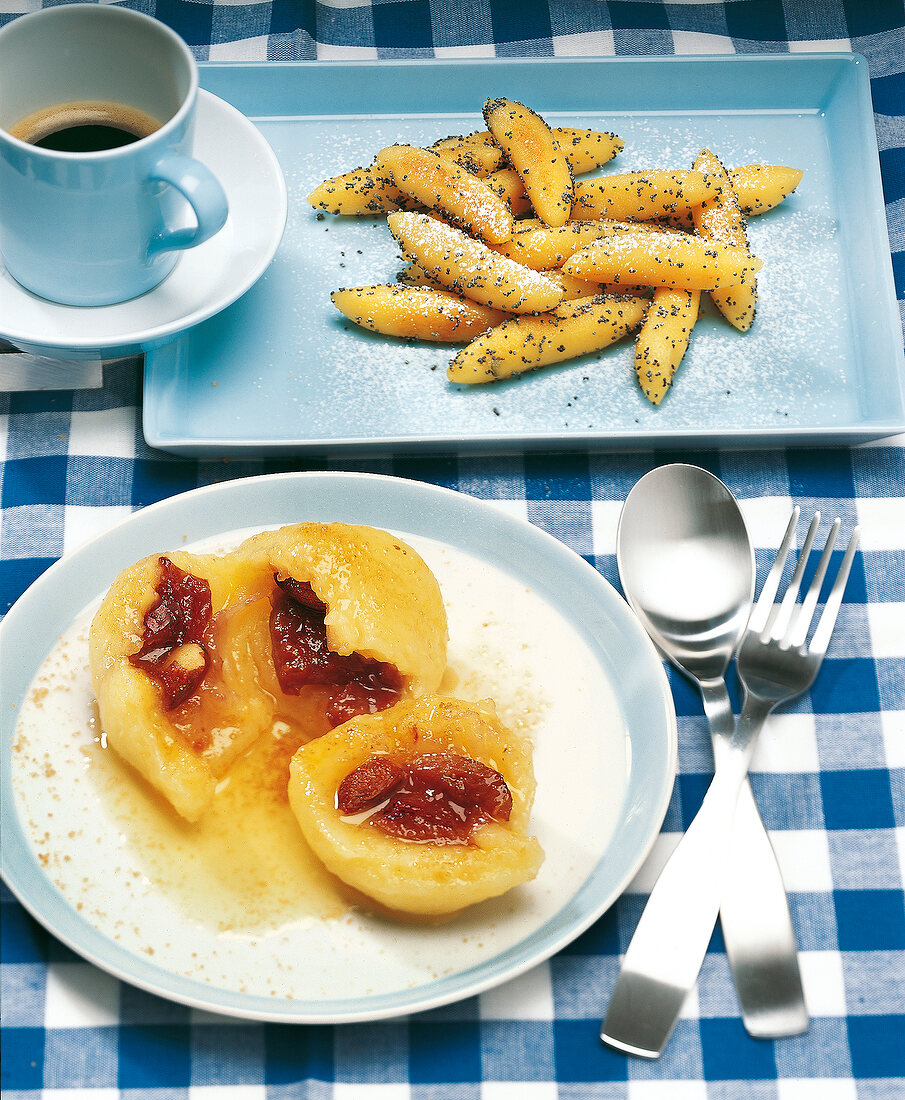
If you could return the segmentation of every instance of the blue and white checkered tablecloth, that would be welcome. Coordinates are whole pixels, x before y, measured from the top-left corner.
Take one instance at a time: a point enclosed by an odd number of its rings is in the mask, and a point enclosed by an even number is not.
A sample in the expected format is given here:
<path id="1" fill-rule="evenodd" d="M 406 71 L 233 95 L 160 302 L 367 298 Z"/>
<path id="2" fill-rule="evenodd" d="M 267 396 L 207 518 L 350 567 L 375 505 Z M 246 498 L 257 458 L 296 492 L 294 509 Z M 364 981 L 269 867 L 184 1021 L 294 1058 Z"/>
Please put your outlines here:
<path id="1" fill-rule="evenodd" d="M 141 378 L 135 363 L 107 366 L 102 389 L 0 393 L 0 613 L 60 555 L 142 506 L 199 485 L 281 469 L 362 469 L 415 478 L 501 502 L 570 545 L 616 586 L 615 533 L 620 504 L 636 478 L 656 465 L 679 458 L 707 466 L 724 479 L 741 501 L 755 544 L 761 580 L 793 503 L 863 525 L 862 541 L 829 659 L 812 691 L 771 718 L 753 762 L 752 783 L 780 860 L 789 890 L 812 1026 L 805 1036 L 773 1042 L 749 1039 L 742 1025 L 719 932 L 715 933 L 701 978 L 664 1056 L 655 1063 L 628 1059 L 599 1044 L 599 1022 L 656 869 L 698 807 L 711 769 L 706 728 L 695 691 L 671 673 L 679 720 L 679 774 L 660 839 L 647 865 L 617 905 L 567 949 L 517 980 L 470 1000 L 410 1018 L 333 1027 L 248 1023 L 196 1012 L 125 985 L 72 954 L 26 914 L 4 885 L 2 899 L 2 1086 L 7 1100 L 127 1095 L 131 1099 L 292 1097 L 301 1100 L 624 1100 L 902 1100 L 905 1090 L 905 437 L 854 448 L 616 454 L 599 453 L 413 456 L 309 461 L 185 461 L 151 451 L 140 432 Z M 174 26 L 202 60 L 694 54 L 853 50 L 868 58 L 899 310 L 905 298 L 905 10 L 901 0 L 675 0 L 324 0 L 253 2 L 136 0 L 132 5 Z M 0 24 L 41 6 L 39 0 L 0 0 Z"/>

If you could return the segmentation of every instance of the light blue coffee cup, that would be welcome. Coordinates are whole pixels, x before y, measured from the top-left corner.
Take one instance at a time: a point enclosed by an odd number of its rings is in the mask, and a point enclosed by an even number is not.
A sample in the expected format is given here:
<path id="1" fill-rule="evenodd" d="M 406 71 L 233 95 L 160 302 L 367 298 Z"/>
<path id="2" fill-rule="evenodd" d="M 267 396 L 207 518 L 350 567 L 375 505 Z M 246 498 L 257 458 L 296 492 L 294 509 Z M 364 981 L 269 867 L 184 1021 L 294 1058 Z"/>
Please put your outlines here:
<path id="1" fill-rule="evenodd" d="M 227 221 L 228 205 L 223 189 L 210 170 L 191 156 L 198 78 L 196 63 L 184 41 L 161 22 L 124 8 L 91 4 L 70 4 L 45 9 L 17 18 L 0 29 L 0 254 L 10 275 L 27 290 L 52 302 L 80 306 L 102 306 L 133 299 L 160 284 L 177 263 L 179 251 L 199 245 L 219 231 Z M 62 103 L 114 102 L 149 115 L 161 124 L 155 131 L 119 148 L 85 152 L 71 152 L 42 148 L 10 133 L 29 117 Z"/>

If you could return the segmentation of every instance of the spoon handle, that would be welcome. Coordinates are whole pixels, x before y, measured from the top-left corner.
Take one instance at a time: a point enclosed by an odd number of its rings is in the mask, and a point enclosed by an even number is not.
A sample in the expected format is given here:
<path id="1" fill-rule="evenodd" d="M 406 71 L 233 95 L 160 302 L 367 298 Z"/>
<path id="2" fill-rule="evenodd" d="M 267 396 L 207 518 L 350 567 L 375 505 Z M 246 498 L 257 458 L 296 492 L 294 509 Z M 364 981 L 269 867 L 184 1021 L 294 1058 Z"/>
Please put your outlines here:
<path id="1" fill-rule="evenodd" d="M 735 810 L 756 737 L 771 707 L 749 693 L 735 730 L 728 742 L 723 738 L 715 772 L 699 810 L 656 880 L 624 958 L 601 1032 L 601 1040 L 616 1049 L 641 1057 L 658 1058 L 669 1038 L 686 997 L 697 980 L 718 915 L 730 854 Z"/>
<path id="2" fill-rule="evenodd" d="M 729 766 L 716 773 L 699 810 L 657 878 L 624 957 L 601 1032 L 603 1042 L 626 1053 L 649 1058 L 658 1057 L 669 1039 L 685 1000 L 697 979 L 718 915 L 722 885 L 731 842 L 731 824 L 743 772 L 729 760 Z"/>
<path id="3" fill-rule="evenodd" d="M 795 937 L 785 887 L 772 845 L 746 777 L 742 785 L 736 809 L 726 882 L 720 904 L 720 920 L 727 953 L 746 1029 L 755 1038 L 778 1038 L 803 1033 L 808 1029 L 809 1019 L 804 999 Z M 711 729 L 715 755 L 720 753 L 724 738 L 732 732 L 734 721 L 725 682 L 721 679 L 701 684 L 704 709 Z"/>

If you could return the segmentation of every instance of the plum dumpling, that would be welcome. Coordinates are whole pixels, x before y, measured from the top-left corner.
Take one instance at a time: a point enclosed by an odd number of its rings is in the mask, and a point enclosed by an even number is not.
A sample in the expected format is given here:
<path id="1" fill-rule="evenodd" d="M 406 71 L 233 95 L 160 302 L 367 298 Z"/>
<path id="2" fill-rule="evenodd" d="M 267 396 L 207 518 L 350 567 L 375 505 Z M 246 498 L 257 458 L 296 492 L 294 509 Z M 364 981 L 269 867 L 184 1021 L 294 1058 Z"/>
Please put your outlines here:
<path id="1" fill-rule="evenodd" d="M 92 623 L 90 635 L 91 672 L 106 741 L 190 822 L 200 818 L 231 763 L 277 723 L 290 728 L 300 744 L 357 714 L 377 712 L 407 695 L 436 689 L 445 671 L 447 631 L 445 609 L 437 581 L 417 553 L 397 538 L 372 528 L 311 523 L 289 526 L 248 539 L 232 552 L 213 556 L 177 552 L 149 556 L 123 571 L 112 585 Z"/>
<path id="2" fill-rule="evenodd" d="M 257 665 L 237 634 L 234 608 L 243 604 L 236 564 L 216 555 L 198 555 L 177 551 L 143 558 L 120 573 L 111 586 L 91 624 L 89 647 L 92 679 L 103 731 L 109 746 L 122 756 L 187 819 L 194 822 L 209 804 L 218 781 L 233 760 L 270 726 L 272 706 L 257 688 Z"/>
<path id="3" fill-rule="evenodd" d="M 236 551 L 261 564 L 269 579 L 269 630 L 272 659 L 262 673 L 266 678 L 271 668 L 275 677 L 266 681 L 275 698 L 278 715 L 291 723 L 310 707 L 311 695 L 320 700 L 328 729 L 358 714 L 383 710 L 405 695 L 434 691 L 445 673 L 448 632 L 445 607 L 439 585 L 423 559 L 402 539 L 376 528 L 338 523 L 302 523 L 252 537 Z"/>
<path id="4" fill-rule="evenodd" d="M 535 787 L 530 745 L 503 726 L 490 700 L 474 704 L 447 697 L 430 695 L 402 701 L 378 714 L 358 716 L 297 750 L 290 764 L 289 800 L 307 843 L 330 871 L 365 896 L 392 910 L 428 916 L 445 915 L 504 892 L 535 877 L 544 857 L 539 844 L 527 831 Z"/>

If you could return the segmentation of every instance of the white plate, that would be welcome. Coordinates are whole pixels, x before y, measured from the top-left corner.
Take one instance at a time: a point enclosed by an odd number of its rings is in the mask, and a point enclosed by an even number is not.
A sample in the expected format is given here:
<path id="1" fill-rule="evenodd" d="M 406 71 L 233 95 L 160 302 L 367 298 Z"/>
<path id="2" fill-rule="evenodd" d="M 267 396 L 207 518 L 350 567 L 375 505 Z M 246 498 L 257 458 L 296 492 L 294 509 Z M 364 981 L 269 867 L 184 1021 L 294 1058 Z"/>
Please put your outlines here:
<path id="1" fill-rule="evenodd" d="M 272 259 L 281 240 L 287 218 L 287 194 L 282 170 L 268 142 L 246 117 L 225 101 L 202 89 L 198 98 L 194 154 L 214 172 L 226 191 L 230 213 L 225 227 L 207 242 L 183 253 L 172 273 L 157 287 L 132 301 L 96 308 L 62 306 L 32 295 L 13 280 L 0 260 L 0 334 L 18 347 L 41 355 L 77 357 L 130 355 L 159 346 L 229 306 L 257 281 Z"/>
<path id="2" fill-rule="evenodd" d="M 548 534 L 486 502 L 420 483 L 366 474 L 291 473 L 234 481 L 189 492 L 143 510 L 51 567 L 15 604 L 0 627 L 3 649 L 18 659 L 3 662 L 2 816 L 4 878 L 23 903 L 46 927 L 78 953 L 125 980 L 174 1001 L 246 1018 L 325 1023 L 372 1019 L 427 1009 L 478 993 L 526 970 L 569 943 L 611 905 L 636 873 L 658 833 L 672 788 L 676 753 L 676 719 L 664 670 L 647 636 L 617 592 L 588 564 Z M 233 928 L 221 932 L 188 917 L 141 874 L 107 804 L 91 800 L 84 759 L 92 744 L 86 683 L 85 614 L 119 570 L 147 553 L 222 537 L 231 527 L 260 528 L 306 519 L 339 520 L 385 527 L 410 538 L 436 571 L 450 612 L 451 652 L 459 669 L 471 663 L 477 674 L 464 683 L 482 691 L 482 675 L 499 688 L 504 713 L 525 704 L 539 716 L 532 727 L 538 788 L 531 824 L 548 856 L 536 880 L 438 927 L 398 923 L 353 910 L 337 918 L 300 920 L 249 935 Z M 17 715 L 30 710 L 40 716 L 27 742 L 16 734 Z M 38 693 L 29 690 L 43 664 L 47 677 Z M 472 561 L 469 570 L 448 567 L 464 556 Z M 66 631 L 81 617 L 82 629 L 66 638 Z M 76 723 L 54 717 L 61 706 Z M 555 648 L 572 655 L 557 662 Z"/>

